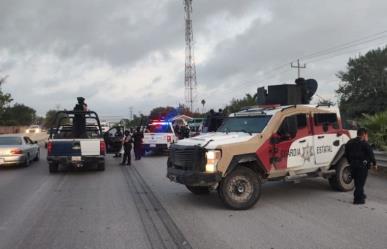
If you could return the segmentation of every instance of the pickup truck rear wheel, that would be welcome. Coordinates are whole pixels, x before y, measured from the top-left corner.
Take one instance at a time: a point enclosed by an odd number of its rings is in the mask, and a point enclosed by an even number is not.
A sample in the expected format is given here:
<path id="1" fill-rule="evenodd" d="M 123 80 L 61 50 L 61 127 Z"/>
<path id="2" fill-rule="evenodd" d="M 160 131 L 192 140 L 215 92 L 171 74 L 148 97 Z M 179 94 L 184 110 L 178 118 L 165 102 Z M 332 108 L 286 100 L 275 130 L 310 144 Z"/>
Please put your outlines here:
<path id="1" fill-rule="evenodd" d="M 50 173 L 54 173 L 58 172 L 59 165 L 57 164 L 59 163 L 49 163 L 49 171 Z"/>
<path id="2" fill-rule="evenodd" d="M 197 195 L 202 195 L 209 194 L 210 192 L 210 187 L 206 186 L 192 186 L 186 185 L 186 188 L 194 194 Z"/>
<path id="3" fill-rule="evenodd" d="M 338 164 L 336 167 L 336 175 L 333 176 L 329 178 L 329 183 L 331 187 L 335 190 L 346 192 L 347 191 L 351 191 L 354 187 L 354 181 L 351 173 L 350 166 L 346 159 L 342 159 Z"/>
<path id="4" fill-rule="evenodd" d="M 105 169 L 105 163 L 99 163 L 97 167 L 98 170 L 100 171 L 104 171 Z"/>
<path id="5" fill-rule="evenodd" d="M 220 183 L 218 189 L 218 193 L 220 198 L 226 206 L 232 209 L 239 210 L 243 210 L 248 209 L 254 205 L 259 199 L 261 194 L 261 187 L 262 183 L 261 176 L 255 172 L 251 169 L 246 167 L 242 166 L 238 167 L 224 178 Z"/>

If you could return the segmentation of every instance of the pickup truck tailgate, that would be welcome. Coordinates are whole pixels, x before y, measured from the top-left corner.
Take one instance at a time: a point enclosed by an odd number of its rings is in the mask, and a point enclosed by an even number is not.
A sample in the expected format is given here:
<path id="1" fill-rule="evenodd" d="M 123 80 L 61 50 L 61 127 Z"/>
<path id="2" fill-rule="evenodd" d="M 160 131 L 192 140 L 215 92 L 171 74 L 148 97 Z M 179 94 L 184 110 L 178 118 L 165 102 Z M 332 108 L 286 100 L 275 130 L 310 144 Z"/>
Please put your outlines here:
<path id="1" fill-rule="evenodd" d="M 146 144 L 162 144 L 167 143 L 167 139 L 168 135 L 169 135 L 170 138 L 172 136 L 168 134 L 166 133 L 145 133 L 144 136 L 143 143 Z"/>
<path id="2" fill-rule="evenodd" d="M 100 140 L 98 139 L 92 139 L 94 140 L 86 139 L 85 140 L 79 139 L 60 139 L 56 140 L 51 140 L 52 145 L 51 156 L 99 156 L 100 154 Z"/>
<path id="3" fill-rule="evenodd" d="M 100 155 L 100 141 L 98 140 L 82 140 L 80 141 L 81 149 L 81 155 L 84 156 L 91 156 Z"/>
<path id="4" fill-rule="evenodd" d="M 76 141 L 70 140 L 61 140 L 63 141 L 57 140 L 53 140 L 52 142 L 51 140 L 52 146 L 52 147 L 50 155 L 53 156 L 81 156 L 81 152 L 78 145 L 74 143 Z"/>

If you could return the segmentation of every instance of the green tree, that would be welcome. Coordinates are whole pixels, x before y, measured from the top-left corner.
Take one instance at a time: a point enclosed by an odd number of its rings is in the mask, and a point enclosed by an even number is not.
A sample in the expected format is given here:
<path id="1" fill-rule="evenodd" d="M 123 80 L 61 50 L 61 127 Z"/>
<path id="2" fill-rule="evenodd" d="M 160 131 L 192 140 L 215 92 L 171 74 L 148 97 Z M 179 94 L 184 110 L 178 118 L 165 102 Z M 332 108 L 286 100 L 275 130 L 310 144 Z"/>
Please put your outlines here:
<path id="1" fill-rule="evenodd" d="M 146 116 L 142 114 L 138 115 L 134 114 L 132 120 L 126 119 L 121 120 L 120 123 L 122 123 L 123 122 L 127 128 L 134 128 L 140 126 L 146 125 L 148 120 L 148 116 Z"/>
<path id="2" fill-rule="evenodd" d="M 375 144 L 376 147 L 380 149 L 387 150 L 387 111 L 386 111 L 372 115 L 369 115 L 365 114 L 363 119 L 361 120 L 360 124 L 366 128 L 367 128 L 371 142 Z"/>
<path id="3" fill-rule="evenodd" d="M 47 111 L 44 121 L 43 126 L 47 128 L 52 128 L 54 125 L 55 120 L 55 116 L 57 112 L 56 110 L 50 110 L 48 111 Z"/>
<path id="4" fill-rule="evenodd" d="M 43 124 L 44 127 L 47 128 L 52 128 L 56 126 L 56 121 L 59 121 L 60 118 L 67 116 L 64 114 L 62 114 L 58 116 L 58 120 L 55 119 L 58 111 L 56 110 L 51 110 L 47 111 Z M 62 121 L 62 124 L 70 122 L 68 119 Z"/>
<path id="5" fill-rule="evenodd" d="M 36 111 L 30 107 L 26 106 L 25 105 L 16 103 L 12 107 L 8 107 L 4 109 L 3 117 L 3 121 L 5 125 L 31 125 L 36 119 Z"/>
<path id="6" fill-rule="evenodd" d="M 170 106 L 165 106 L 167 107 L 157 107 L 151 110 L 149 117 L 149 119 L 168 119 L 177 115 L 178 113 L 178 112 L 175 108 Z"/>
<path id="7" fill-rule="evenodd" d="M 256 105 L 257 101 L 257 94 L 252 95 L 248 93 L 241 99 L 232 99 L 230 104 L 225 107 L 225 113 L 232 113 L 240 111 L 243 107 L 253 106 Z"/>
<path id="8" fill-rule="evenodd" d="M 336 92 L 339 96 L 339 103 L 340 107 L 347 117 L 354 118 L 360 118 L 364 114 L 374 114 L 386 110 L 387 104 L 387 46 L 383 49 L 372 50 L 363 55 L 362 55 L 357 58 L 350 58 L 348 62 L 346 71 L 339 72 L 337 76 L 341 79 L 343 83 L 339 87 Z"/>
<path id="9" fill-rule="evenodd" d="M 6 93 L 3 93 L 1 87 L 2 89 L 2 86 L 5 82 L 7 78 L 7 76 L 3 77 L 0 77 L 0 120 L 4 120 L 4 117 L 2 117 L 6 108 L 10 106 L 9 105 L 13 100 L 10 94 Z"/>

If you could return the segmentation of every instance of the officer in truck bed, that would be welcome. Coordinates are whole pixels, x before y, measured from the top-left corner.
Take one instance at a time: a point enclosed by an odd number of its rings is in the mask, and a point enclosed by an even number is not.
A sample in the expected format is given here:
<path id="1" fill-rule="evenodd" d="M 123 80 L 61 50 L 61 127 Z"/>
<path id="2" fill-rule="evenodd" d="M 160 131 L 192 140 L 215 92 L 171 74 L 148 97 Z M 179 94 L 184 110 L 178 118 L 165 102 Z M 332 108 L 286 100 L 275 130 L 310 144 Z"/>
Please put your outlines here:
<path id="1" fill-rule="evenodd" d="M 364 193 L 364 187 L 371 164 L 376 165 L 376 163 L 373 151 L 371 147 L 368 143 L 368 131 L 364 128 L 360 128 L 357 132 L 357 137 L 348 141 L 345 147 L 345 155 L 347 159 L 350 164 L 352 177 L 353 177 L 355 185 L 354 198 L 354 204 L 365 204 L 366 195 Z"/>

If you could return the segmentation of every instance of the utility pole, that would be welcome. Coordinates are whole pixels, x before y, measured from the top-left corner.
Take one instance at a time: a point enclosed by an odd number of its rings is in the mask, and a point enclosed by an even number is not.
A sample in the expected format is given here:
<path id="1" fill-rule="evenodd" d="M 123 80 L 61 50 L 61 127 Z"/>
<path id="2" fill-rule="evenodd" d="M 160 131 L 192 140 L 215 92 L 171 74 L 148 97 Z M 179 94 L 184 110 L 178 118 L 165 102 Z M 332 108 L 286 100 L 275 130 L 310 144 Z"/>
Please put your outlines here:
<path id="1" fill-rule="evenodd" d="M 293 61 L 291 64 L 291 68 L 297 68 L 298 73 L 297 75 L 299 79 L 301 76 L 301 71 L 299 70 L 304 69 L 306 68 L 306 64 L 305 63 L 302 65 L 300 65 L 300 61 L 301 60 L 297 59 L 297 65 L 293 65 Z"/>

